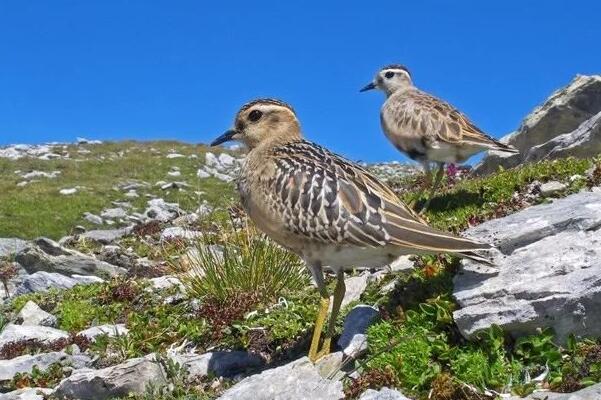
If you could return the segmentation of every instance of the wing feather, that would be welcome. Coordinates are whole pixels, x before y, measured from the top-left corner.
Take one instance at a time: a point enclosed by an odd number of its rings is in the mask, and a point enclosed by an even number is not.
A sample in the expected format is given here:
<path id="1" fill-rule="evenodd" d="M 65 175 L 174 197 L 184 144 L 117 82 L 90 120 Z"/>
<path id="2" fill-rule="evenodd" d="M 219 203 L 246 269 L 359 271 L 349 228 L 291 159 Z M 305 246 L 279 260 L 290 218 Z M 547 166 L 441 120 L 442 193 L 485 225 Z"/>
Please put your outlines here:
<path id="1" fill-rule="evenodd" d="M 468 252 L 489 248 L 490 246 L 452 235 L 430 227 L 415 213 L 398 199 L 394 192 L 365 169 L 310 142 L 301 141 L 274 148 L 277 178 L 273 179 L 275 190 L 269 190 L 265 193 L 282 213 L 288 229 L 292 232 L 323 243 L 345 246 L 374 247 L 394 245 L 432 252 Z"/>

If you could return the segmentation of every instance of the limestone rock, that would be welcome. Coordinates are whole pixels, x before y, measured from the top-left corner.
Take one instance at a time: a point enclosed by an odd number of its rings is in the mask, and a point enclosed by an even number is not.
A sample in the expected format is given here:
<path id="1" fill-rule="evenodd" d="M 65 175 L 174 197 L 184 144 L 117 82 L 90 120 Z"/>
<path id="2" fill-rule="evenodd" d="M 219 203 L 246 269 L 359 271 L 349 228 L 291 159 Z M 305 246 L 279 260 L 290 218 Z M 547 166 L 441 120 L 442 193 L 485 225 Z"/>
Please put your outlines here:
<path id="1" fill-rule="evenodd" d="M 101 400 L 105 400 L 117 397 L 124 397 L 130 394 L 142 394 L 148 384 L 160 385 L 166 383 L 164 374 L 159 364 L 147 358 L 136 358 L 128 360 L 121 364 L 98 370 L 77 370 L 69 377 L 61 381 L 54 394 L 60 399 Z"/>
<path id="2" fill-rule="evenodd" d="M 210 375 L 218 377 L 232 377 L 241 373 L 261 367 L 264 363 L 261 357 L 244 351 L 217 351 L 199 355 L 193 354 L 178 354 L 171 356 L 172 359 L 187 369 L 189 374 L 188 378 L 192 380 Z"/>
<path id="3" fill-rule="evenodd" d="M 67 366 L 85 367 L 91 365 L 92 359 L 84 354 L 80 354 L 70 355 L 63 351 L 58 352 L 53 352 L 19 356 L 9 360 L 0 360 L 0 381 L 9 381 L 18 373 L 30 373 L 35 365 L 41 371 L 48 369 L 52 364 L 57 363 Z"/>
<path id="4" fill-rule="evenodd" d="M 247 377 L 229 389 L 221 396 L 219 400 L 296 400 L 301 399 L 324 400 L 331 400 L 342 399 L 344 395 L 341 381 L 331 381 L 320 376 L 316 367 L 312 364 L 306 356 L 288 364 L 273 369 L 269 369 L 259 374 Z"/>
<path id="5" fill-rule="evenodd" d="M 18 322 L 22 325 L 38 325 L 51 327 L 55 327 L 57 323 L 57 318 L 41 309 L 36 303 L 30 300 L 23 307 L 18 314 L 16 318 Z"/>
<path id="6" fill-rule="evenodd" d="M 534 206 L 503 218 L 489 221 L 465 231 L 467 236 L 496 245 L 499 251 L 494 256 L 495 268 L 483 266 L 468 260 L 463 261 L 463 269 L 455 278 L 454 295 L 461 307 L 454 314 L 457 325 L 464 336 L 471 337 L 477 332 L 494 324 L 499 325 L 514 336 L 534 334 L 537 328 L 553 327 L 559 342 L 564 342 L 569 334 L 598 337 L 601 331 L 601 271 L 601 192 L 581 192 L 547 204 Z"/>
<path id="7" fill-rule="evenodd" d="M 80 336 L 84 336 L 91 340 L 92 342 L 96 340 L 96 337 L 102 335 L 106 335 L 110 337 L 126 335 L 129 331 L 124 324 L 106 324 L 102 325 L 94 326 L 79 332 L 77 335 Z"/>
<path id="8" fill-rule="evenodd" d="M 548 158 L 564 157 L 570 155 L 578 157 L 589 157 L 597 155 L 601 150 L 601 75 L 585 76 L 580 76 L 575 77 L 569 85 L 553 93 L 544 103 L 529 114 L 524 120 L 518 130 L 500 140 L 513 145 L 521 152 L 517 154 L 511 154 L 491 152 L 473 169 L 476 174 L 486 174 L 496 171 L 500 165 L 505 168 L 514 167 L 526 161 L 530 162 Z"/>
<path id="9" fill-rule="evenodd" d="M 15 292 L 18 295 L 43 291 L 46 291 L 52 288 L 61 289 L 68 289 L 78 284 L 87 284 L 103 282 L 104 280 L 95 276 L 72 275 L 71 277 L 57 273 L 51 273 L 43 271 L 39 271 L 25 277 L 22 282 L 17 288 Z"/>
<path id="10" fill-rule="evenodd" d="M 338 345 L 342 348 L 344 354 L 355 358 L 367 350 L 367 328 L 374 322 L 378 315 L 378 310 L 374 307 L 366 305 L 356 305 L 349 313 L 346 317 L 344 323 L 343 331 L 338 341 Z"/>
<path id="11" fill-rule="evenodd" d="M 61 339 L 65 339 L 69 337 L 68 333 L 64 331 L 44 326 L 36 326 L 18 325 L 9 323 L 4 328 L 0 334 L 0 348 L 10 342 L 33 339 L 43 342 L 50 342 Z"/>
<path id="12" fill-rule="evenodd" d="M 383 388 L 378 391 L 372 389 L 368 389 L 367 391 L 362 394 L 359 400 L 411 400 L 396 390 L 391 389 L 387 388 Z"/>
<path id="13" fill-rule="evenodd" d="M 0 394 L 0 400 L 44 400 L 46 396 L 51 394 L 54 390 L 47 388 L 23 388 L 3 394 Z"/>
<path id="14" fill-rule="evenodd" d="M 106 275 L 113 276 L 125 273 L 125 269 L 110 264 L 96 259 L 95 258 L 73 250 L 64 248 L 57 243 L 47 238 L 40 238 L 35 240 L 33 244 L 29 246 L 17 254 L 16 261 L 29 273 L 34 273 L 39 271 L 56 272 L 68 275 L 74 274 L 87 275 Z"/>

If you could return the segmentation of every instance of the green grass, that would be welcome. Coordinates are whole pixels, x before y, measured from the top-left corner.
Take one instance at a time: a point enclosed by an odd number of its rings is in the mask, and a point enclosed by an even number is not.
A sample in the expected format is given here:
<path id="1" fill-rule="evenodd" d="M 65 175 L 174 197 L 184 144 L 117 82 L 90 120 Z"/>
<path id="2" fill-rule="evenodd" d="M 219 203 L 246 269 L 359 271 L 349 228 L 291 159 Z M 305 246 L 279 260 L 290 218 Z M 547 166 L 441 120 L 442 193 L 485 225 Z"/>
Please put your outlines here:
<path id="1" fill-rule="evenodd" d="M 111 201 L 128 200 L 142 213 L 148 199 L 144 195 L 148 193 L 154 194 L 170 202 L 178 202 L 183 209 L 194 210 L 203 199 L 215 205 L 229 204 L 233 195 L 233 187 L 214 178 L 198 179 L 195 172 L 204 162 L 205 146 L 191 145 L 175 142 L 117 142 L 98 145 L 69 146 L 70 160 L 42 160 L 27 158 L 16 160 L 0 159 L 0 237 L 18 237 L 28 239 L 41 236 L 57 239 L 69 233 L 75 225 L 92 226 L 83 219 L 84 212 L 98 213 L 105 208 L 111 208 Z M 175 190 L 163 191 L 154 186 L 138 191 L 139 198 L 130 200 L 124 197 L 122 192 L 112 189 L 117 184 L 132 180 L 145 181 L 152 185 L 161 180 L 187 181 L 192 187 L 184 192 Z M 22 180 L 16 173 L 16 169 L 27 172 L 32 170 L 51 171 L 57 170 L 62 172 L 56 179 L 40 178 L 39 182 L 31 183 L 21 188 L 15 185 Z M 170 159 L 164 158 L 171 149 L 185 155 L 197 154 L 197 159 L 180 158 Z M 83 186 L 76 194 L 68 196 L 59 195 L 59 189 Z M 177 178 L 170 178 L 167 173 L 173 165 L 179 167 L 182 175 Z M 77 155 L 77 148 L 88 148 L 91 154 Z M 197 195 L 194 191 L 201 191 L 205 194 Z M 123 157 L 117 156 L 122 151 Z"/>
<path id="2" fill-rule="evenodd" d="M 544 381 L 547 386 L 557 391 L 573 391 L 601 381 L 601 343 L 586 339 L 576 340 L 572 337 L 568 346 L 558 346 L 553 340 L 553 331 L 543 330 L 538 334 L 520 338 L 516 341 L 510 340 L 499 327 L 494 326 L 480 333 L 475 341 L 469 342 L 462 338 L 454 324 L 452 314 L 456 306 L 451 296 L 453 275 L 457 269 L 457 260 L 426 258 L 419 261 L 420 268 L 414 272 L 400 274 L 394 292 L 378 301 L 387 311 L 384 315 L 388 317 L 370 327 L 368 333 L 369 353 L 361 368 L 365 377 L 376 371 L 390 371 L 398 389 L 418 399 L 493 399 L 483 394 L 486 389 L 501 392 L 509 386 L 515 395 L 525 395 L 536 389 L 533 383 L 526 380 L 526 374 L 534 378 L 549 369 Z M 476 389 L 466 391 L 466 384 Z M 349 391 L 353 392 L 353 383 L 349 383 Z"/>
<path id="3" fill-rule="evenodd" d="M 586 183 L 585 179 L 577 180 L 570 182 L 569 178 L 575 175 L 584 175 L 585 171 L 591 167 L 593 161 L 571 158 L 545 161 L 532 164 L 527 164 L 511 170 L 503 170 L 489 176 L 465 179 L 445 191 L 444 181 L 440 192 L 434 197 L 426 214 L 427 218 L 431 224 L 441 229 L 457 232 L 467 227 L 470 220 L 486 220 L 513 210 L 512 197 L 514 193 L 524 190 L 527 185 L 536 180 L 543 182 L 558 180 L 570 185 L 565 194 L 573 193 L 581 189 Z M 417 201 L 417 193 L 415 189 L 415 178 L 409 178 L 389 183 L 403 193 L 402 197 L 408 204 Z"/>

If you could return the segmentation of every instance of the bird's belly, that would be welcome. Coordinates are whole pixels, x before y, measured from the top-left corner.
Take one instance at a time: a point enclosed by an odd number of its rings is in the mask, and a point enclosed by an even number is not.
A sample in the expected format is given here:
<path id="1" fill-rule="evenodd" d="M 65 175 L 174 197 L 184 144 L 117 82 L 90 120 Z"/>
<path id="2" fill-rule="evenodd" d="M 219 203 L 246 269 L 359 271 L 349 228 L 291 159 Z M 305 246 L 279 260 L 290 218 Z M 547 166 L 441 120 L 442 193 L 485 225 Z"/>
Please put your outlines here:
<path id="1" fill-rule="evenodd" d="M 427 149 L 427 158 L 431 161 L 446 163 L 461 163 L 465 161 L 474 154 L 480 151 L 480 149 L 474 146 L 465 145 L 459 146 L 455 144 L 437 141 Z"/>
<path id="2" fill-rule="evenodd" d="M 340 269 L 367 268 L 382 268 L 395 260 L 400 256 L 413 253 L 405 251 L 397 246 L 386 246 L 375 248 L 363 248 L 348 246 L 337 246 L 330 245 L 312 249 L 303 256 L 308 263 L 319 262 L 322 266 L 326 266 L 336 270 Z"/>

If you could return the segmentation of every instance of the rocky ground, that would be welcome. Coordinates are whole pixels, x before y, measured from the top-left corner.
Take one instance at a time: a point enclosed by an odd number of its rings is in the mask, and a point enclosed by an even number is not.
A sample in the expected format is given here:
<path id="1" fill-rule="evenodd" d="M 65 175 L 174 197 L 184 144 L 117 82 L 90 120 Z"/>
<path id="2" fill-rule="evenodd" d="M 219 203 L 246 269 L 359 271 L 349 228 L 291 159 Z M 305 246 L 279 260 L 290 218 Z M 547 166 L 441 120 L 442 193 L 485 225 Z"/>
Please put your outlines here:
<path id="1" fill-rule="evenodd" d="M 358 270 L 346 276 L 347 291 L 331 354 L 314 365 L 305 358 L 319 299 L 300 261 L 262 237 L 248 222 L 236 203 L 232 180 L 242 153 L 174 143 L 103 143 L 81 139 L 78 143 L 0 148 L 0 328 L 0 399 L 335 399 L 340 398 L 461 400 L 506 398 L 559 399 L 601 399 L 601 284 L 601 235 L 601 163 L 591 154 L 521 165 L 511 170 L 492 168 L 495 172 L 484 177 L 472 177 L 467 169 L 449 168 L 443 185 L 426 216 L 432 225 L 496 244 L 493 268 L 445 257 L 402 257 L 384 271 Z M 412 166 L 389 163 L 368 166 L 409 202 L 417 202 L 423 175 Z"/>

